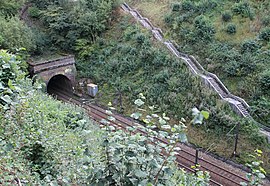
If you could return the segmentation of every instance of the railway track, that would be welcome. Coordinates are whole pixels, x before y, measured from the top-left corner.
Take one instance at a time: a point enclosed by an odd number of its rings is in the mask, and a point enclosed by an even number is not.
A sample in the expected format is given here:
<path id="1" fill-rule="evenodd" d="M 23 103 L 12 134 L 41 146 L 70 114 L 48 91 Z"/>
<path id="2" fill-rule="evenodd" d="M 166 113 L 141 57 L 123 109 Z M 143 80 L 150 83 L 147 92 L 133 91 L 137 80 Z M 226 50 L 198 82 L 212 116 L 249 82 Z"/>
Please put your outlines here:
<path id="1" fill-rule="evenodd" d="M 183 60 L 193 74 L 198 76 L 202 78 L 203 82 L 209 87 L 213 89 L 220 97 L 220 98 L 229 103 L 233 110 L 239 115 L 243 117 L 248 118 L 255 122 L 261 129 L 261 133 L 265 134 L 268 138 L 270 143 L 270 128 L 257 122 L 253 119 L 249 113 L 249 106 L 244 99 L 241 98 L 232 94 L 229 91 L 219 78 L 216 75 L 205 70 L 195 58 L 191 55 L 185 54 L 178 50 L 175 46 L 171 41 L 166 41 L 163 36 L 163 33 L 161 29 L 156 27 L 146 18 L 141 15 L 137 10 L 133 9 L 126 3 L 125 3 L 120 6 L 124 11 L 130 14 L 147 29 L 152 32 L 153 36 L 160 42 L 164 44 L 176 57 Z"/>
<path id="2" fill-rule="evenodd" d="M 210 181 L 210 185 L 215 185 L 219 186 L 221 185 L 240 186 L 240 182 L 248 182 L 243 171 L 237 169 L 219 160 L 213 158 L 206 154 L 207 153 L 200 152 L 198 158 L 198 162 L 200 165 L 200 170 L 207 171 L 209 172 L 211 177 Z M 80 99 L 68 94 L 60 89 L 54 89 L 54 95 L 56 95 L 57 99 L 77 105 L 85 109 L 90 116 L 98 123 L 103 126 L 102 120 L 107 120 L 108 116 L 106 110 L 96 105 L 89 103 L 87 103 Z M 180 143 L 176 145 L 182 150 L 177 151 L 176 160 L 179 166 L 190 172 L 194 172 L 196 171 L 190 167 L 195 165 L 196 153 L 196 149 L 184 144 Z M 127 131 L 127 127 L 139 126 L 135 132 L 146 136 L 147 132 L 143 129 L 143 125 L 142 125 L 131 119 L 123 117 L 122 115 L 113 112 L 113 116 L 115 119 L 115 121 L 110 121 L 110 125 L 114 126 L 117 129 Z M 158 143 L 168 144 L 168 142 L 164 139 L 154 138 Z"/>

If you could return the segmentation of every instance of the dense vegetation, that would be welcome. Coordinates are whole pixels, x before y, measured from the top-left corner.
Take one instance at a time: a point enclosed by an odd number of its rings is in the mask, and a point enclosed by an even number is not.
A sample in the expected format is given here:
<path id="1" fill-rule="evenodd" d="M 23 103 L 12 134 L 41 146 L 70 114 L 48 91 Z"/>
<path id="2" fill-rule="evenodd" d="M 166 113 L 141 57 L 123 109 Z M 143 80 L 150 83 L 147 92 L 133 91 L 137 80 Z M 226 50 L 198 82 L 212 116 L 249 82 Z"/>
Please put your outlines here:
<path id="1" fill-rule="evenodd" d="M 77 65 L 81 76 L 90 78 L 95 82 L 99 84 L 100 96 L 97 100 L 106 103 L 112 100 L 114 105 L 127 114 L 132 114 L 131 104 L 138 93 L 142 92 L 145 96 L 150 98 L 147 102 L 148 105 L 159 105 L 160 110 L 167 113 L 175 119 L 180 119 L 184 117 L 188 120 L 190 120 L 191 110 L 194 106 L 207 111 L 210 113 L 210 119 L 204 122 L 203 127 L 189 126 L 190 141 L 199 146 L 211 149 L 211 151 L 216 152 L 228 157 L 231 155 L 233 144 L 233 137 L 235 127 L 238 121 L 241 123 L 242 143 L 240 162 L 244 162 L 249 157 L 245 155 L 255 147 L 262 148 L 267 152 L 268 147 L 263 145 L 266 141 L 258 135 L 258 128 L 248 121 L 238 117 L 231 110 L 228 105 L 218 99 L 216 94 L 204 87 L 201 81 L 190 74 L 183 62 L 173 57 L 157 43 L 153 42 L 153 38 L 139 26 L 133 23 L 129 17 L 122 17 L 107 34 L 104 39 L 100 38 L 95 44 L 91 46 L 94 50 L 90 53 L 80 49 L 78 56 L 80 60 Z M 252 147 L 248 147 L 246 142 L 250 143 Z M 81 54 L 89 53 L 89 57 Z M 227 140 L 226 146 L 222 141 Z"/>
<path id="2" fill-rule="evenodd" d="M 182 170 L 175 169 L 173 156 L 165 157 L 160 156 L 161 147 L 157 145 L 150 145 L 145 137 L 137 135 L 125 134 L 120 131 L 113 133 L 113 128 L 107 126 L 108 121 L 104 121 L 105 127 L 101 130 L 95 126 L 82 110 L 70 105 L 58 102 L 44 94 L 39 83 L 32 85 L 31 80 L 26 78 L 26 66 L 23 60 L 25 56 L 10 54 L 16 52 L 21 54 L 26 49 L 30 55 L 40 58 L 44 55 L 48 57 L 67 52 L 77 54 L 78 68 L 81 77 L 86 77 L 99 84 L 101 91 L 97 100 L 106 103 L 111 100 L 114 106 L 126 114 L 131 114 L 134 110 L 133 102 L 137 97 L 139 93 L 143 93 L 148 99 L 140 102 L 152 105 L 150 110 L 155 110 L 154 115 L 165 112 L 176 121 L 184 117 L 190 122 L 191 108 L 196 107 L 208 111 L 211 118 L 200 127 L 192 126 L 198 133 L 204 133 L 204 137 L 214 136 L 221 140 L 225 139 L 230 147 L 227 151 L 231 152 L 233 138 L 232 134 L 237 122 L 241 122 L 241 131 L 242 141 L 248 141 L 242 145 L 241 153 L 245 154 L 258 148 L 268 151 L 265 139 L 259 136 L 257 127 L 235 115 L 228 106 L 218 99 L 217 95 L 203 87 L 201 82 L 195 77 L 191 76 L 184 64 L 170 55 L 152 40 L 151 36 L 128 18 L 119 15 L 119 11 L 113 8 L 118 4 L 113 0 L 87 0 L 71 1 L 67 0 L 31 1 L 9 1 L 5 0 L 0 2 L 1 11 L 0 16 L 0 49 L 6 49 L 10 52 L 1 50 L 0 55 L 1 72 L 0 77 L 0 137 L 0 153 L 1 157 L 0 164 L 0 184 L 25 184 L 32 183 L 41 185 L 52 184 L 58 185 L 73 184 L 122 185 L 155 184 L 172 185 L 181 184 L 185 185 L 194 184 L 206 185 L 207 175 L 200 172 L 197 177 L 188 175 Z M 206 16 L 198 16 L 194 21 L 194 28 L 198 29 L 195 33 L 207 43 L 216 42 L 214 37 L 216 33 L 215 28 L 208 24 Z M 261 76 L 259 86 L 266 93 L 269 85 L 269 74 L 266 70 Z M 226 32 L 230 34 L 238 33 L 234 24 L 228 26 Z M 259 37 L 264 40 L 268 41 L 268 33 L 266 28 Z M 181 10 L 182 5 L 177 3 L 172 6 L 174 13 Z M 18 12 L 25 2 L 26 11 Z M 256 44 L 246 46 L 247 50 L 256 47 Z M 231 18 L 229 14 L 223 16 L 228 22 Z M 159 117 L 163 124 L 167 116 Z M 246 161 L 245 156 L 237 160 L 241 162 Z M 149 111 L 148 107 L 144 106 L 141 110 Z M 197 145 L 202 145 L 197 140 L 193 141 Z M 141 114 L 135 113 L 136 119 Z M 185 51 L 190 50 L 187 44 Z M 108 120 L 114 120 L 111 116 Z"/>
<path id="3" fill-rule="evenodd" d="M 175 148 L 170 146 L 165 149 L 158 144 L 150 144 L 148 138 L 130 133 L 126 134 L 122 131 L 112 132 L 113 128 L 108 126 L 108 121 L 103 121 L 104 125 L 103 129 L 98 128 L 81 109 L 71 105 L 62 103 L 45 94 L 42 90 L 43 85 L 39 83 L 32 84 L 32 80 L 26 77 L 25 48 L 17 50 L 29 41 L 35 41 L 36 47 L 41 47 L 32 32 L 27 26 L 16 17 L 17 2 L 2 1 L 6 4 L 0 4 L 7 10 L 15 8 L 14 12 L 10 11 L 5 12 L 7 16 L 3 14 L 2 23 L 11 27 L 19 24 L 19 32 L 14 32 L 14 43 L 7 42 L 12 38 L 8 26 L 3 27 L 8 30 L 2 33 L 1 47 L 18 53 L 15 55 L 5 50 L 0 50 L 0 154 L 0 185 L 140 185 L 174 185 L 178 184 L 187 185 L 207 185 L 208 175 L 198 171 L 197 176 L 187 174 L 184 170 L 180 170 L 174 165 L 173 153 L 163 156 L 159 153 L 163 150 Z M 53 36 L 62 37 L 56 34 L 52 35 L 45 33 L 46 37 L 53 43 Z M 28 47 L 31 52 L 36 53 L 32 48 Z M 185 137 L 183 132 L 180 137 Z M 130 128 L 130 132 L 136 129 Z M 27 32 L 18 33 L 23 30 Z M 58 48 L 63 50 L 68 48 Z"/>
<path id="4" fill-rule="evenodd" d="M 86 115 L 83 110 L 71 105 L 62 103 L 50 97 L 41 91 L 42 86 L 39 84 L 32 85 L 31 79 L 25 78 L 25 74 L 22 70 L 20 61 L 13 55 L 0 49 L 0 65 L 2 66 L 0 80 L 0 153 L 1 157 L 0 162 L 0 185 L 7 185 L 91 185 L 157 185 L 173 185 L 180 184 L 189 185 L 194 184 L 203 185 L 207 185 L 208 176 L 201 172 L 197 173 L 198 177 L 186 174 L 185 170 L 179 170 L 174 165 L 174 159 L 172 155 L 163 157 L 160 153 L 162 149 L 159 144 L 150 144 L 148 138 L 139 135 L 127 134 L 121 131 L 111 132 L 114 128 L 108 126 L 108 121 L 103 121 L 105 126 L 104 130 L 99 129 Z M 130 128 L 131 131 L 136 129 Z M 168 146 L 169 149 L 173 148 Z"/>
<path id="5" fill-rule="evenodd" d="M 248 1 L 242 0 L 238 1 L 230 0 L 221 1 L 213 0 L 200 0 L 196 1 L 184 0 L 173 1 L 170 0 L 166 1 L 154 1 L 157 3 L 143 1 L 131 3 L 143 10 L 144 14 L 152 18 L 166 30 L 168 36 L 179 44 L 179 49 L 190 54 L 197 55 L 200 62 L 208 71 L 216 73 L 233 93 L 245 98 L 251 106 L 251 111 L 254 118 L 265 125 L 270 125 L 270 112 L 269 81 L 270 39 L 269 41 L 270 27 L 270 19 L 269 14 L 270 4 L 268 0 L 259 1 Z M 155 17 L 158 13 L 160 20 Z"/>

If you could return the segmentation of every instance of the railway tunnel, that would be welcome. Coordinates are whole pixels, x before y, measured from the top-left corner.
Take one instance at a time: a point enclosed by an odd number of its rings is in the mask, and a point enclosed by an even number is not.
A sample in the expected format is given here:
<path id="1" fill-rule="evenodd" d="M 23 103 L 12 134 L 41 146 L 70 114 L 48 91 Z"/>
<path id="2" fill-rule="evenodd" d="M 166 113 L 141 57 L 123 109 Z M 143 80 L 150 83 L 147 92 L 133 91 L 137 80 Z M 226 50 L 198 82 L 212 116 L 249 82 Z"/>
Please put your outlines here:
<path id="1" fill-rule="evenodd" d="M 34 62 L 28 61 L 29 67 L 30 77 L 37 77 L 41 79 L 46 85 L 46 89 L 47 93 L 53 95 L 68 94 L 72 94 L 73 92 L 73 88 L 75 85 L 76 80 L 75 79 L 76 75 L 76 71 L 75 62 L 74 56 L 70 55 L 65 55 L 67 56 L 62 56 L 58 58 L 53 59 L 46 61 Z"/>
<path id="2" fill-rule="evenodd" d="M 49 81 L 47 85 L 47 93 L 51 95 L 57 95 L 62 93 L 60 92 L 64 92 L 66 94 L 70 94 L 71 96 L 73 88 L 72 83 L 70 79 L 63 75 L 59 74 L 52 77 Z"/>

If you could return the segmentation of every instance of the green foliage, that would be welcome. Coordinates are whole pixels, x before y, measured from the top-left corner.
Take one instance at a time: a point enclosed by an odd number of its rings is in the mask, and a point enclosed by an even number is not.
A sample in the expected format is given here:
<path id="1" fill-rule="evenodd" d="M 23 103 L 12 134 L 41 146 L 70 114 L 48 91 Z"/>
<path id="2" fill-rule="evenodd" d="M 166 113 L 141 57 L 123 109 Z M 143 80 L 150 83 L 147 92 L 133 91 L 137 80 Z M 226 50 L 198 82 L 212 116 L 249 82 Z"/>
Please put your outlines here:
<path id="1" fill-rule="evenodd" d="M 196 6 L 195 8 L 194 3 L 188 0 L 186 0 L 182 2 L 182 10 L 185 11 L 190 11 L 195 10 Z"/>
<path id="2" fill-rule="evenodd" d="M 221 130 L 229 128 L 234 125 L 235 119 L 223 111 L 228 107 L 222 104 L 218 107 L 217 99 L 214 99 L 215 95 L 205 90 L 199 81 L 190 74 L 182 62 L 170 56 L 166 51 L 153 47 L 149 43 L 149 36 L 141 31 L 135 26 L 128 26 L 116 40 L 108 41 L 104 41 L 98 45 L 92 54 L 89 59 L 80 61 L 77 66 L 81 76 L 90 78 L 94 81 L 100 84 L 100 90 L 102 94 L 110 99 L 120 90 L 126 101 L 132 102 L 137 94 L 142 92 L 148 97 L 147 104 L 152 105 L 159 105 L 161 111 L 168 112 L 168 114 L 174 116 L 179 119 L 184 116 L 190 115 L 189 110 L 196 106 L 198 109 L 208 111 L 211 116 L 211 120 L 205 121 L 205 125 L 209 128 L 214 128 L 218 125 Z M 141 41 L 146 41 L 138 45 L 138 35 L 141 39 L 141 35 L 145 35 Z M 124 110 L 129 110 L 129 105 L 123 105 Z M 140 114 L 134 114 L 133 118 L 139 118 Z"/>
<path id="3" fill-rule="evenodd" d="M 247 52 L 256 52 L 260 47 L 260 46 L 256 41 L 252 40 L 247 40 L 243 42 L 241 46 L 241 51 L 242 53 Z"/>
<path id="4" fill-rule="evenodd" d="M 18 85 L 18 82 L 24 79 L 25 74 L 20 66 L 22 63 L 21 61 L 17 61 L 16 56 L 10 54 L 3 50 L 0 50 L 0 67 L 1 65 L 0 74 L 0 102 L 1 106 L 0 108 L 8 109 L 9 105 L 13 105 L 16 103 L 12 101 L 12 100 L 16 99 L 17 95 L 21 89 Z"/>
<path id="5" fill-rule="evenodd" d="M 75 50 L 75 43 L 80 42 L 80 40 L 87 40 L 92 43 L 101 35 L 101 33 L 107 29 L 108 22 L 111 20 L 111 14 L 115 0 L 98 1 L 94 1 L 90 2 L 82 0 L 77 1 L 73 2 L 67 1 L 58 1 L 54 0 L 47 3 L 34 2 L 36 6 L 41 9 L 40 14 L 40 18 L 45 26 L 53 43 L 57 46 L 64 50 Z"/>
<path id="6" fill-rule="evenodd" d="M 105 131 L 100 130 L 86 115 L 83 110 L 71 105 L 57 101 L 40 91 L 38 83 L 33 86 L 30 79 L 25 78 L 19 67 L 20 61 L 16 61 L 16 56 L 10 54 L 5 51 L 0 52 L 1 65 L 4 69 L 1 73 L 0 85 L 1 95 L 7 86 L 12 91 L 14 86 L 18 86 L 17 99 L 9 98 L 12 102 L 16 101 L 19 104 L 13 104 L 10 110 L 3 110 L 0 107 L 0 176 L 1 184 L 6 185 L 12 184 L 27 183 L 38 185 L 134 185 L 142 184 L 145 185 L 174 185 L 178 184 L 189 185 L 196 183 L 199 185 L 207 185 L 209 180 L 209 174 L 201 172 L 199 177 L 188 174 L 183 170 L 179 170 L 174 164 L 175 156 L 176 152 L 169 150 L 170 155 L 164 158 L 161 154 L 162 150 L 175 149 L 171 146 L 165 147 L 158 143 L 151 143 L 162 134 L 167 136 L 170 134 L 165 132 L 159 134 L 147 128 L 155 138 L 149 138 L 151 136 L 144 136 L 137 134 L 131 134 L 137 129 L 131 127 L 128 129 L 131 133 L 125 133 L 120 130 L 113 132 L 114 128 L 108 122 L 116 120 L 110 115 L 107 121 L 102 123 L 106 124 Z M 170 139 L 175 139 L 174 145 L 178 141 L 185 141 L 186 137 L 183 132 L 183 127 L 179 125 L 172 128 L 173 134 Z M 142 106 L 144 102 L 141 100 L 134 101 L 138 106 Z M 165 114 L 159 119 L 168 120 L 169 118 Z M 140 99 L 145 99 L 144 95 L 140 94 Z M 106 113 L 112 114 L 111 110 Z"/>
<path id="7" fill-rule="evenodd" d="M 115 120 L 111 111 L 107 110 L 109 116 L 107 120 L 103 120 L 104 128 L 108 133 L 104 137 L 104 142 L 103 146 L 105 151 L 105 158 L 103 161 L 108 165 L 105 167 L 101 167 L 95 170 L 95 174 L 91 179 L 92 184 L 112 185 L 110 184 L 120 185 L 190 185 L 196 183 L 196 185 L 208 185 L 209 178 L 209 174 L 205 172 L 199 171 L 197 176 L 187 174 L 182 170 L 178 170 L 174 165 L 178 149 L 177 145 L 178 141 L 185 142 L 186 138 L 184 131 L 185 127 L 183 123 L 171 127 L 166 122 L 171 119 L 164 113 L 160 116 L 157 114 L 148 114 L 145 119 L 141 118 L 143 109 L 144 102 L 146 98 L 141 92 L 138 99 L 134 102 L 137 108 L 136 113 L 131 115 L 134 115 L 139 113 L 140 117 L 136 118 L 141 120 L 146 123 L 146 127 L 136 126 L 128 127 L 127 130 L 131 133 L 125 133 L 120 130 L 113 133 L 111 131 L 116 129 L 112 126 L 110 126 L 110 122 Z M 154 139 L 156 138 L 165 138 L 170 136 L 170 144 L 165 144 Z M 140 129 L 148 133 L 146 136 L 134 132 Z M 155 128 L 157 125 L 160 126 L 160 131 L 153 131 L 152 128 Z M 156 107 L 150 107 L 153 113 Z M 110 108 L 114 110 L 111 104 L 109 103 Z"/>
<path id="8" fill-rule="evenodd" d="M 270 70 L 266 70 L 260 74 L 259 83 L 261 87 L 261 89 L 267 93 L 269 93 L 270 87 Z"/>
<path id="9" fill-rule="evenodd" d="M 24 2 L 24 0 L 1 0 L 0 3 L 0 16 L 1 14 L 5 17 L 10 17 L 16 15 L 19 10 L 23 4 Z"/>
<path id="10" fill-rule="evenodd" d="M 216 1 L 214 0 L 210 0 L 200 1 L 197 3 L 194 2 L 189 0 L 186 0 L 182 2 L 182 6 L 181 10 L 185 12 L 193 12 L 197 14 L 203 14 L 210 10 L 215 8 L 217 5 Z"/>
<path id="11" fill-rule="evenodd" d="M 197 5 L 196 10 L 199 14 L 203 14 L 209 12 L 207 11 L 214 10 L 217 6 L 218 4 L 216 0 L 203 0 L 205 1 L 200 1 Z"/>
<path id="12" fill-rule="evenodd" d="M 262 24 L 265 26 L 270 26 L 270 16 L 268 15 L 269 16 L 264 16 L 262 19 Z"/>
<path id="13" fill-rule="evenodd" d="M 236 25 L 232 23 L 230 23 L 227 25 L 226 32 L 229 34 L 235 34 L 236 32 Z"/>
<path id="14" fill-rule="evenodd" d="M 35 18 L 39 18 L 40 16 L 40 10 L 36 7 L 29 7 L 28 9 L 28 13 L 30 17 Z"/>
<path id="15" fill-rule="evenodd" d="M 0 31 L 0 48 L 4 49 L 8 49 L 14 51 L 17 49 L 24 47 L 29 51 L 35 49 L 35 42 L 33 38 L 33 34 L 30 28 L 25 25 L 19 18 L 15 17 L 8 18 L 6 19 L 0 16 L 0 26 L 1 24 Z"/>
<path id="16" fill-rule="evenodd" d="M 195 18 L 194 23 L 196 37 L 205 41 L 211 41 L 213 38 L 215 33 L 215 29 L 208 19 L 204 16 L 199 16 Z"/>
<path id="17" fill-rule="evenodd" d="M 260 97 L 258 100 L 254 101 L 252 106 L 251 109 L 252 112 L 255 117 L 262 123 L 264 123 L 268 125 L 269 127 L 270 119 L 270 99 L 266 97 Z M 269 91 L 269 89 L 265 90 L 268 91 L 267 94 Z"/>
<path id="18" fill-rule="evenodd" d="M 242 1 L 238 3 L 235 3 L 233 7 L 232 8 L 233 13 L 235 13 L 237 15 L 241 15 L 242 17 L 249 18 L 252 20 L 254 17 L 254 12 L 253 10 L 247 1 Z"/>
<path id="19" fill-rule="evenodd" d="M 263 180 L 265 177 L 266 173 L 264 169 L 262 167 L 263 161 L 260 161 L 259 159 L 262 155 L 263 152 L 262 151 L 257 149 L 257 150 L 253 151 L 255 152 L 254 154 L 256 155 L 250 155 L 251 162 L 250 160 L 250 162 L 246 164 L 251 170 L 252 172 L 247 174 L 246 176 L 249 181 L 249 183 L 241 182 L 241 185 L 245 186 L 250 185 L 259 186 L 263 184 Z"/>
<path id="20" fill-rule="evenodd" d="M 209 112 L 205 111 L 199 111 L 196 107 L 192 109 L 192 114 L 194 118 L 193 117 L 192 123 L 195 124 L 201 124 L 203 123 L 203 119 L 208 119 L 209 117 Z"/>
<path id="21" fill-rule="evenodd" d="M 224 64 L 224 71 L 230 76 L 245 76 L 255 71 L 256 69 L 256 59 L 251 55 L 253 54 L 246 53 L 245 55 L 244 53 L 240 59 L 236 61 L 236 60 L 229 61 L 225 66 Z"/>
<path id="22" fill-rule="evenodd" d="M 180 3 L 173 3 L 172 6 L 172 11 L 176 11 L 174 12 L 180 11 L 181 5 Z"/>
<path id="23" fill-rule="evenodd" d="M 232 18 L 231 12 L 227 11 L 225 12 L 223 12 L 222 15 L 222 20 L 225 22 L 227 22 L 231 20 Z"/>
<path id="24" fill-rule="evenodd" d="M 1 87 L 0 91 L 1 97 L 6 96 L 5 99 L 1 99 L 1 105 L 0 110 L 1 114 L 0 121 L 0 153 L 1 157 L 0 164 L 0 174 L 1 184 L 7 184 L 19 182 L 23 182 L 40 185 L 52 184 L 58 181 L 68 184 L 84 182 L 82 178 L 87 176 L 90 173 L 81 168 L 85 162 L 84 159 L 91 156 L 86 152 L 91 152 L 92 161 L 101 157 L 99 151 L 98 130 L 80 109 L 58 102 L 36 89 L 41 86 L 35 85 L 33 88 L 31 80 L 26 78 L 20 68 L 21 62 L 17 60 L 16 56 L 1 50 L 0 56 L 2 69 L 0 78 Z M 8 110 L 7 104 L 11 105 Z M 78 167 L 82 170 L 78 172 Z"/>
<path id="25" fill-rule="evenodd" d="M 265 41 L 269 42 L 270 40 L 270 27 L 265 27 L 267 28 L 262 29 L 259 34 L 259 38 Z"/>

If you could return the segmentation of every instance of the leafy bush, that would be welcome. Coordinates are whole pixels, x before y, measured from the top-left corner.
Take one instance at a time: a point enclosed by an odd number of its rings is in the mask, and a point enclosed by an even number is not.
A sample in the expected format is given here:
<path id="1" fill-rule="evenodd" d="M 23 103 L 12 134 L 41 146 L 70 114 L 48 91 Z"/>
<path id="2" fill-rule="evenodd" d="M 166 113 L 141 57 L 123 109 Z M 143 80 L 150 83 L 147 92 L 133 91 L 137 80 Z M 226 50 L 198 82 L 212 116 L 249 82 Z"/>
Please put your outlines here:
<path id="1" fill-rule="evenodd" d="M 236 62 L 238 61 L 231 61 L 224 66 L 224 71 L 230 76 L 237 76 L 239 73 L 239 67 L 240 65 Z"/>
<path id="2" fill-rule="evenodd" d="M 265 27 L 267 28 L 262 29 L 259 34 L 259 38 L 265 41 L 270 41 L 270 27 Z"/>
<path id="3" fill-rule="evenodd" d="M 38 28 L 33 28 L 35 27 L 31 28 L 33 34 L 32 38 L 35 42 L 35 44 L 36 46 L 34 50 L 30 51 L 31 54 L 38 55 L 51 50 L 53 45 L 50 37 L 49 37 L 47 33 L 42 30 Z"/>
<path id="4" fill-rule="evenodd" d="M 210 22 L 205 16 L 197 16 L 194 21 L 195 32 L 195 36 L 199 39 L 207 41 L 211 41 L 213 38 L 215 33 L 215 29 L 213 25 Z"/>
<path id="5" fill-rule="evenodd" d="M 0 15 L 2 14 L 3 16 L 7 18 L 7 17 L 11 17 L 16 15 L 19 9 L 23 5 L 24 1 L 12 0 L 1 0 L 0 3 Z"/>
<path id="6" fill-rule="evenodd" d="M 218 4 L 217 3 L 215 0 L 206 0 L 202 1 L 199 1 L 199 2 L 196 7 L 196 12 L 200 14 L 203 14 L 209 11 L 210 10 L 212 10 L 217 7 Z"/>
<path id="7" fill-rule="evenodd" d="M 173 3 L 172 6 L 172 11 L 175 11 L 176 12 L 180 10 L 181 6 L 181 4 L 179 3 Z"/>
<path id="8" fill-rule="evenodd" d="M 243 54 L 241 58 L 236 61 L 236 60 L 231 61 L 224 66 L 224 71 L 230 76 L 244 76 L 249 75 L 249 74 L 254 72 L 257 66 L 256 65 L 256 60 L 258 60 L 254 58 L 252 54 L 246 53 L 247 54 Z"/>
<path id="9" fill-rule="evenodd" d="M 232 18 L 232 16 L 230 12 L 228 11 L 224 12 L 222 14 L 222 20 L 225 22 L 227 22 L 231 20 Z"/>
<path id="10" fill-rule="evenodd" d="M 269 15 L 267 16 L 265 15 L 262 19 L 262 24 L 265 26 L 270 26 L 270 16 Z"/>
<path id="11" fill-rule="evenodd" d="M 250 18 L 252 20 L 254 16 L 254 12 L 252 8 L 250 6 L 248 2 L 238 2 L 240 3 L 235 3 L 233 7 L 232 6 L 232 10 L 235 14 L 240 15 L 243 17 L 248 18 Z"/>
<path id="12" fill-rule="evenodd" d="M 244 41 L 241 45 L 241 52 L 256 52 L 260 47 L 260 46 L 256 41 L 252 40 L 248 40 Z"/>
<path id="13" fill-rule="evenodd" d="M 174 165 L 174 151 L 168 151 L 169 155 L 165 154 L 165 158 L 161 155 L 162 149 L 158 144 L 149 143 L 151 139 L 155 142 L 155 138 L 149 138 L 137 134 L 133 135 L 132 132 L 137 128 L 129 128 L 130 133 L 125 133 L 119 129 L 116 133 L 111 131 L 112 127 L 103 121 L 106 131 L 100 130 L 87 116 L 83 110 L 74 106 L 57 101 L 40 91 L 38 84 L 33 87 L 31 80 L 24 77 L 24 74 L 19 71 L 19 63 L 14 56 L 1 50 L 0 57 L 2 66 L 14 76 L 6 76 L 6 73 L 1 73 L 0 86 L 1 94 L 3 89 L 8 87 L 13 90 L 12 86 L 19 86 L 18 99 L 9 99 L 13 102 L 17 102 L 19 104 L 12 104 L 12 109 L 8 110 L 2 110 L 3 103 L 0 101 L 0 153 L 1 157 L 0 164 L 0 174 L 1 184 L 5 185 L 21 183 L 29 183 L 37 185 L 110 185 L 138 185 L 139 183 L 145 185 L 150 183 L 155 184 L 174 185 L 179 183 L 187 185 L 195 182 L 200 185 L 207 185 L 209 175 L 200 171 L 197 176 L 187 174 Z M 176 142 L 181 141 L 186 141 L 186 137 L 182 130 L 182 126 L 177 125 L 174 129 L 176 133 L 169 138 L 175 141 L 173 147 L 168 146 L 167 149 L 174 149 Z M 10 81 L 13 81 L 18 84 L 11 84 Z M 11 64 L 14 68 L 7 68 Z M 157 135 L 157 133 L 151 133 L 151 135 Z M 167 118 L 164 114 L 162 118 Z M 112 116 L 107 118 L 112 120 Z M 163 131 L 162 135 L 166 135 Z M 10 78 L 6 84 L 8 78 Z"/>
<path id="14" fill-rule="evenodd" d="M 164 22 L 167 24 L 171 24 L 173 20 L 173 18 L 171 14 L 166 14 L 164 18 Z"/>
<path id="15" fill-rule="evenodd" d="M 186 0 L 182 2 L 182 8 L 180 8 L 184 11 L 190 11 L 195 10 L 195 8 L 194 3 L 189 0 Z"/>
<path id="16" fill-rule="evenodd" d="M 267 125 L 270 126 L 270 99 L 266 97 L 262 96 L 264 97 L 259 97 L 259 99 L 253 102 L 253 105 L 251 106 L 251 110 L 253 114 L 256 118 L 257 119 L 262 123 Z M 264 91 L 268 91 L 266 90 L 264 89 Z"/>
<path id="17" fill-rule="evenodd" d="M 229 34 L 235 34 L 236 32 L 236 25 L 232 23 L 230 23 L 227 25 L 226 32 Z"/>
<path id="18" fill-rule="evenodd" d="M 0 39 L 0 48 L 5 49 L 7 49 L 15 51 L 15 49 L 18 49 L 24 47 L 29 51 L 34 50 L 36 46 L 35 47 L 35 42 L 33 38 L 33 34 L 30 28 L 22 22 L 19 18 L 15 17 L 13 17 L 5 19 L 4 18 L 0 16 L 0 26 L 1 24 L 0 31 L 0 37 L 2 40 Z"/>
<path id="19" fill-rule="evenodd" d="M 29 7 L 28 9 L 28 13 L 30 17 L 35 18 L 39 18 L 40 16 L 40 10 L 36 7 Z"/>
<path id="20" fill-rule="evenodd" d="M 265 70 L 264 72 L 260 74 L 259 82 L 261 89 L 267 93 L 269 93 L 270 87 L 270 70 Z"/>
<path id="21" fill-rule="evenodd" d="M 42 7 L 41 18 L 49 34 L 52 41 L 59 47 L 64 50 L 75 50 L 75 44 L 77 40 L 82 39 L 87 39 L 93 43 L 101 34 L 101 33 L 107 29 L 108 23 L 111 19 L 111 13 L 115 2 L 114 0 L 100 1 L 95 1 L 91 2 L 80 0 L 81 1 L 72 2 L 58 1 L 54 0 L 54 1 L 40 5 L 36 2 L 38 7 Z"/>
<path id="22" fill-rule="evenodd" d="M 189 0 L 186 0 L 182 2 L 182 5 L 181 10 L 183 10 L 185 12 L 192 12 L 198 14 L 196 15 L 201 14 L 203 14 L 207 12 L 209 10 L 213 9 L 217 6 L 217 2 L 216 4 L 215 0 L 210 0 L 200 1 L 197 3 L 194 2 Z"/>

